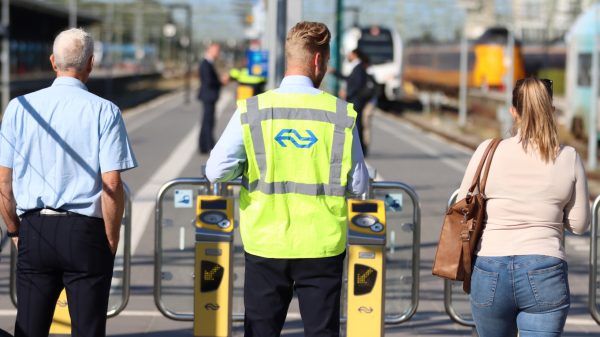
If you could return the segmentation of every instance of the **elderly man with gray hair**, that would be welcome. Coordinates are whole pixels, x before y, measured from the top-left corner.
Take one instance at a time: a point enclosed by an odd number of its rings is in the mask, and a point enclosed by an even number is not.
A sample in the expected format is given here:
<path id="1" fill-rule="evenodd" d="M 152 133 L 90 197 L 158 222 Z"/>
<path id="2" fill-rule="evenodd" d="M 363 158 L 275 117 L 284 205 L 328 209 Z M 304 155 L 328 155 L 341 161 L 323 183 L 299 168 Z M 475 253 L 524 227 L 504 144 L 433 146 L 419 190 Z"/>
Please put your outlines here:
<path id="1" fill-rule="evenodd" d="M 115 255 L 124 208 L 124 192 L 120 172 L 137 166 L 119 108 L 112 103 L 89 92 L 85 84 L 93 67 L 93 38 L 80 28 L 62 31 L 55 39 L 50 60 L 57 77 L 50 87 L 13 99 L 8 105 L 3 118 L 0 133 L 0 212 L 7 226 L 7 234 L 18 249 L 17 272 L 18 308 L 14 336 L 48 336 L 56 302 L 62 289 L 66 288 L 67 298 L 72 324 L 72 336 L 105 336 L 107 307 Z"/>

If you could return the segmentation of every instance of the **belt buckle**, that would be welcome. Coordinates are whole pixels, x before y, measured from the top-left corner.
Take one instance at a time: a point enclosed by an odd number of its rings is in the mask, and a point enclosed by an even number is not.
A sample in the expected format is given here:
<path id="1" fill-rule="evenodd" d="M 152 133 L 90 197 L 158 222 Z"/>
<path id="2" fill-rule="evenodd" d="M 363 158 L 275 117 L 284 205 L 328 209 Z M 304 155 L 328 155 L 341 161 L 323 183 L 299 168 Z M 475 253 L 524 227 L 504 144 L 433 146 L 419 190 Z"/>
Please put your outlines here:
<path id="1" fill-rule="evenodd" d="M 53 216 L 61 215 L 65 215 L 68 213 L 66 212 L 56 211 L 56 210 L 44 208 L 45 209 L 41 209 L 39 212 L 40 215 L 51 215 L 49 216 L 55 215 Z"/>

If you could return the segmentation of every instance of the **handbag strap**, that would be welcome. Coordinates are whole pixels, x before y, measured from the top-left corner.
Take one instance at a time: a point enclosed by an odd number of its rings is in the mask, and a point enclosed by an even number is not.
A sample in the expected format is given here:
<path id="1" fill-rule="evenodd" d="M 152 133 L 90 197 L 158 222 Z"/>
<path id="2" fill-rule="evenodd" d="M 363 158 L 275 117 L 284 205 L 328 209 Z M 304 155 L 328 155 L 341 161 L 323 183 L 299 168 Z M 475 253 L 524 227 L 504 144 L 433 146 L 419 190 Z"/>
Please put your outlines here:
<path id="1" fill-rule="evenodd" d="M 489 144 L 480 162 L 472 186 L 469 190 L 472 194 L 476 185 L 479 189 L 479 193 L 485 197 L 485 188 L 493 156 L 497 148 L 501 141 L 499 138 L 495 138 Z M 467 293 L 470 293 L 470 283 L 472 271 L 472 254 L 470 240 L 472 239 L 470 230 L 467 223 L 464 223 L 461 233 L 462 243 L 462 255 L 464 270 L 463 290 Z M 479 180 L 484 163 L 486 164 L 484 173 L 482 179 Z"/>
<path id="2" fill-rule="evenodd" d="M 495 138 L 492 142 L 493 145 L 487 157 L 488 158 L 483 176 L 479 183 L 480 184 L 479 189 L 479 193 L 481 193 L 484 197 L 485 195 L 485 189 L 487 181 L 487 179 L 491 165 L 492 159 L 495 153 L 495 152 L 501 141 L 501 139 Z"/>
<path id="3" fill-rule="evenodd" d="M 501 140 L 501 139 L 495 137 L 488 145 L 480 161 L 473 178 L 472 183 L 468 191 L 467 197 L 469 197 L 474 191 L 476 187 L 479 187 L 480 183 L 481 172 L 482 172 L 486 160 L 490 154 L 491 151 L 492 156 Z M 487 167 L 486 165 L 486 170 L 484 174 L 484 179 L 483 188 L 485 188 L 485 180 L 487 180 L 487 176 L 488 174 L 491 161 L 491 156 L 489 161 Z M 480 191 L 481 194 L 481 188 Z"/>

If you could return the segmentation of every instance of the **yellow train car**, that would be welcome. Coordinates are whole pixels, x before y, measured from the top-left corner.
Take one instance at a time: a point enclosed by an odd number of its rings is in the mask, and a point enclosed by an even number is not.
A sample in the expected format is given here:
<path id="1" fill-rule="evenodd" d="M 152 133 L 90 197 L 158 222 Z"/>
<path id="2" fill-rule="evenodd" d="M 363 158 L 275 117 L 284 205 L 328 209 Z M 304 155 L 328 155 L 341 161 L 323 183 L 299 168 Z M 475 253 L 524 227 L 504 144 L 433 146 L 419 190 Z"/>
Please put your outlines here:
<path id="1" fill-rule="evenodd" d="M 447 92 L 457 92 L 460 84 L 460 47 L 458 43 L 450 44 L 415 44 L 405 47 L 405 61 L 403 73 L 404 82 L 411 83 L 417 87 L 426 90 L 441 90 Z M 506 29 L 502 28 L 489 29 L 478 39 L 470 43 L 468 51 L 468 86 L 502 90 L 505 85 L 504 81 L 508 67 L 506 60 L 505 53 L 508 36 Z M 513 79 L 523 78 L 525 74 L 524 64 L 520 45 L 517 40 L 514 49 L 514 70 Z"/>
<path id="2" fill-rule="evenodd" d="M 426 89 L 435 89 L 450 90 L 459 88 L 460 74 L 459 70 L 460 62 L 460 51 L 458 45 L 421 45 L 417 46 L 413 45 L 406 48 L 406 62 L 403 73 L 404 82 L 412 83 L 419 88 Z M 471 50 L 468 57 L 472 59 L 473 54 Z"/>
<path id="3" fill-rule="evenodd" d="M 506 75 L 509 70 L 508 58 L 506 54 L 508 39 L 508 31 L 504 28 L 493 28 L 487 30 L 474 44 L 473 48 L 475 61 L 474 66 L 470 75 L 471 79 L 471 86 L 478 87 L 503 88 Z M 525 70 L 520 43 L 515 41 L 513 52 L 514 71 L 513 78 L 515 80 L 525 77 Z"/>

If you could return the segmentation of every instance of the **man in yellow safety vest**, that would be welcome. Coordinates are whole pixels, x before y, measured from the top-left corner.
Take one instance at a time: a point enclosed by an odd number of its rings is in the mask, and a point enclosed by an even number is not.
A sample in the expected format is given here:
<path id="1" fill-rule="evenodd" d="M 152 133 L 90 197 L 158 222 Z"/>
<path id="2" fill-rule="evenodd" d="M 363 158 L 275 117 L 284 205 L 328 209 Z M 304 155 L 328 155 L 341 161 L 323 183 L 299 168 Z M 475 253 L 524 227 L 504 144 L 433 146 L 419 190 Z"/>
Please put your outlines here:
<path id="1" fill-rule="evenodd" d="M 266 78 L 264 76 L 256 75 L 250 73 L 247 67 L 241 68 L 234 68 L 230 70 L 229 75 L 231 79 L 235 80 L 238 84 L 237 95 L 236 95 L 238 100 L 247 98 L 251 96 L 260 94 L 264 92 L 264 87 L 266 82 Z"/>
<path id="2" fill-rule="evenodd" d="M 238 102 L 238 107 L 207 162 L 206 175 L 211 182 L 222 182 L 242 176 L 242 187 L 240 191 L 240 229 L 245 252 L 245 336 L 279 337 L 294 290 L 297 294 L 306 337 L 339 335 L 340 298 L 347 229 L 347 195 L 365 193 L 368 185 L 368 175 L 355 125 L 356 113 L 351 104 L 318 89 L 327 69 L 331 34 L 325 24 L 314 22 L 299 22 L 288 33 L 285 46 L 286 73 L 279 88 Z"/>

